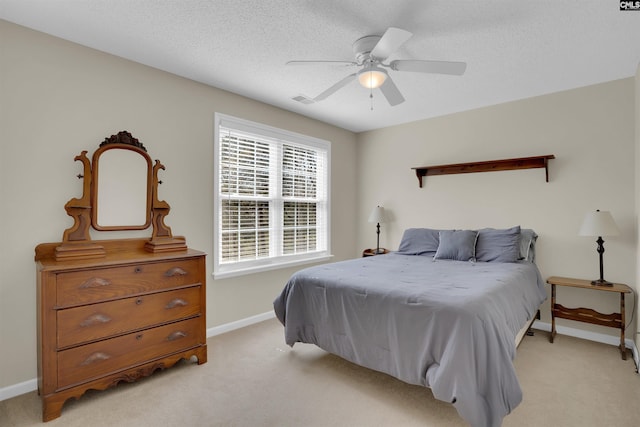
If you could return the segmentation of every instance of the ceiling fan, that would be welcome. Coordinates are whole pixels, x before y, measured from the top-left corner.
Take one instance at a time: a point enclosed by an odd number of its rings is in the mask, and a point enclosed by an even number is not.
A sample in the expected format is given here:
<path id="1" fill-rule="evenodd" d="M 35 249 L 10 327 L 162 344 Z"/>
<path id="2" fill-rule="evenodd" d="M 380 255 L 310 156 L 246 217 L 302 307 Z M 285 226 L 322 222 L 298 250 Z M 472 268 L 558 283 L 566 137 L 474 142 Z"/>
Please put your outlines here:
<path id="1" fill-rule="evenodd" d="M 286 65 L 306 65 L 329 64 L 361 67 L 360 70 L 347 76 L 313 98 L 302 95 L 291 98 L 304 104 L 311 104 L 325 99 L 352 81 L 357 79 L 362 86 L 372 89 L 379 88 L 392 107 L 406 101 L 386 70 L 444 74 L 453 75 L 462 75 L 466 69 L 466 62 L 459 62 L 424 60 L 394 60 L 388 63 L 383 62 L 412 36 L 411 32 L 390 26 L 382 36 L 365 36 L 353 42 L 353 49 L 356 61 L 307 60 L 295 60 L 287 62 Z"/>

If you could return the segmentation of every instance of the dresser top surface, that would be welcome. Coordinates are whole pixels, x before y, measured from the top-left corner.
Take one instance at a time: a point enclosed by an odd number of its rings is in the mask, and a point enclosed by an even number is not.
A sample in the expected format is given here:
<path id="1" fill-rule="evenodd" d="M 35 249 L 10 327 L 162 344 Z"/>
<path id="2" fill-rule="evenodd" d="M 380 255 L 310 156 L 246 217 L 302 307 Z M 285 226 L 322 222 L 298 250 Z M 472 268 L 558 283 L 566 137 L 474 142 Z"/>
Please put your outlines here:
<path id="1" fill-rule="evenodd" d="M 43 243 L 36 246 L 35 251 L 35 260 L 41 270 L 55 270 L 77 268 L 87 268 L 120 264 L 124 263 L 150 262 L 189 258 L 205 256 L 207 253 L 192 249 L 177 251 L 154 253 L 145 250 L 144 245 L 150 239 L 146 238 L 135 238 L 133 239 L 99 240 L 91 242 L 102 245 L 106 251 L 106 255 L 99 258 L 67 260 L 56 260 L 55 255 L 55 248 L 61 244 L 61 242 L 49 243 Z"/>

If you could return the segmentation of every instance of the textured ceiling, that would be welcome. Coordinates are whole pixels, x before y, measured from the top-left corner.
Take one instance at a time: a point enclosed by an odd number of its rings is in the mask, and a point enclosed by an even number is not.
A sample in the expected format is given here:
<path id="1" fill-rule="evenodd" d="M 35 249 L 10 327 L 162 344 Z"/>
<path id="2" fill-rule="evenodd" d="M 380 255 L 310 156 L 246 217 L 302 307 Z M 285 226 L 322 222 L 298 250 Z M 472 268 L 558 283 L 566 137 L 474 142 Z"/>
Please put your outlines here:
<path id="1" fill-rule="evenodd" d="M 43 32 L 201 82 L 358 132 L 632 76 L 640 61 L 640 11 L 619 11 L 619 0 L 457 0 L 37 0 L 0 0 L 0 18 Z M 373 97 L 354 81 L 324 101 L 306 106 L 291 99 L 298 95 L 315 96 L 356 69 L 343 66 L 285 66 L 286 61 L 312 59 L 353 60 L 352 43 L 364 35 L 381 35 L 390 26 L 409 30 L 414 35 L 390 59 L 421 59 L 465 61 L 468 68 L 463 76 L 389 72 L 407 101 L 395 107 L 390 107 L 378 89 L 373 91 Z"/>

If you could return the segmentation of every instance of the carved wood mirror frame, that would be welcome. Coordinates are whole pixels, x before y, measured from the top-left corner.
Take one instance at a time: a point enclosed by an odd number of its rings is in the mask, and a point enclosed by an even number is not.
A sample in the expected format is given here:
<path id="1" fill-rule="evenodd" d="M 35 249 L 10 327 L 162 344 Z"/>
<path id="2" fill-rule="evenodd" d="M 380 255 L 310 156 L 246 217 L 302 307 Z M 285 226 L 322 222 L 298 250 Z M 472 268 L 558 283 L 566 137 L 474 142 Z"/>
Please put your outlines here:
<path id="1" fill-rule="evenodd" d="M 163 218 L 168 215 L 170 208 L 169 204 L 158 199 L 158 171 L 166 169 L 157 159 L 151 168 L 151 160 L 142 144 L 127 131 L 121 131 L 116 135 L 106 138 L 93 155 L 93 171 L 91 162 L 86 155 L 88 151 L 83 151 L 73 159 L 83 163 L 83 173 L 77 176 L 83 180 L 83 194 L 81 198 L 72 198 L 65 205 L 65 210 L 74 220 L 74 225 L 64 231 L 62 244 L 56 247 L 55 254 L 56 260 L 69 259 L 84 259 L 105 257 L 106 251 L 99 241 L 92 241 L 90 234 L 90 227 L 100 231 L 147 229 L 150 224 L 153 228 L 151 239 L 145 243 L 145 250 L 152 252 L 187 251 L 186 240 L 182 237 L 172 235 L 170 227 L 166 226 Z M 97 210 L 99 171 L 99 159 L 101 154 L 111 149 L 122 149 L 134 151 L 143 156 L 147 165 L 147 178 L 145 223 L 141 225 L 129 225 L 99 226 L 97 216 Z"/>
<path id="2" fill-rule="evenodd" d="M 152 166 L 151 159 L 147 153 L 146 148 L 136 139 L 127 134 L 121 133 L 105 140 L 94 153 L 92 159 L 91 195 L 92 213 L 92 228 L 101 231 L 124 230 L 142 230 L 148 228 L 151 223 L 152 182 Z M 99 214 L 101 205 L 106 203 L 106 194 L 119 197 L 124 209 L 116 209 L 120 211 L 124 211 L 134 209 L 138 210 L 142 205 L 144 211 L 133 216 L 144 218 L 136 222 L 131 219 L 129 223 L 115 222 L 105 219 L 104 206 L 100 217 Z M 128 159 L 129 163 L 142 161 L 146 165 L 144 171 L 122 170 L 127 168 L 123 161 Z M 102 186 L 109 183 L 107 180 L 119 181 L 115 184 L 115 191 L 121 194 L 115 194 Z M 113 165 L 108 157 L 116 155 L 120 156 L 121 165 Z M 127 172 L 137 177 L 144 176 L 144 182 L 132 182 L 131 177 L 126 177 Z M 140 189 L 144 184 L 144 190 L 132 190 L 132 186 Z M 127 195 L 123 194 L 127 189 L 131 189 L 131 193 Z M 118 176 L 111 176 L 117 167 Z M 134 198 L 141 198 L 144 200 L 131 200 Z M 103 170 L 99 167 L 104 163 Z"/>

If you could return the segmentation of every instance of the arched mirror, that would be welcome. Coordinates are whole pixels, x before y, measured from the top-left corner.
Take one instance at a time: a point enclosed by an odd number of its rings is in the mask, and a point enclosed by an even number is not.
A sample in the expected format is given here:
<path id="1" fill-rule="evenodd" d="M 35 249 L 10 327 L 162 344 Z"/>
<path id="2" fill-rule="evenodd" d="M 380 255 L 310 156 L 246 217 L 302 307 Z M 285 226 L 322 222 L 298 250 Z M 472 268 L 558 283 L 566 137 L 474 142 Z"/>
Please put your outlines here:
<path id="1" fill-rule="evenodd" d="M 142 144 L 132 145 L 120 142 L 106 142 L 94 153 L 92 163 L 92 227 L 99 231 L 147 229 L 151 221 L 151 196 L 152 169 L 151 160 Z"/>
<path id="2" fill-rule="evenodd" d="M 105 248 L 97 241 L 92 241 L 89 230 L 90 226 L 99 231 L 124 230 L 141 230 L 153 226 L 151 238 L 145 244 L 144 249 L 150 252 L 170 252 L 187 250 L 185 237 L 179 236 L 173 237 L 171 230 L 163 221 L 170 211 L 169 203 L 158 199 L 158 172 L 165 169 L 158 159 L 153 166 L 144 146 L 127 131 L 122 131 L 105 139 L 93 155 L 92 162 L 87 158 L 85 150 L 74 159 L 83 163 L 83 172 L 77 176 L 83 179 L 83 197 L 70 199 L 65 205 L 65 210 L 74 220 L 74 225 L 64 231 L 62 244 L 55 248 L 55 259 L 84 259 L 105 257 Z"/>

